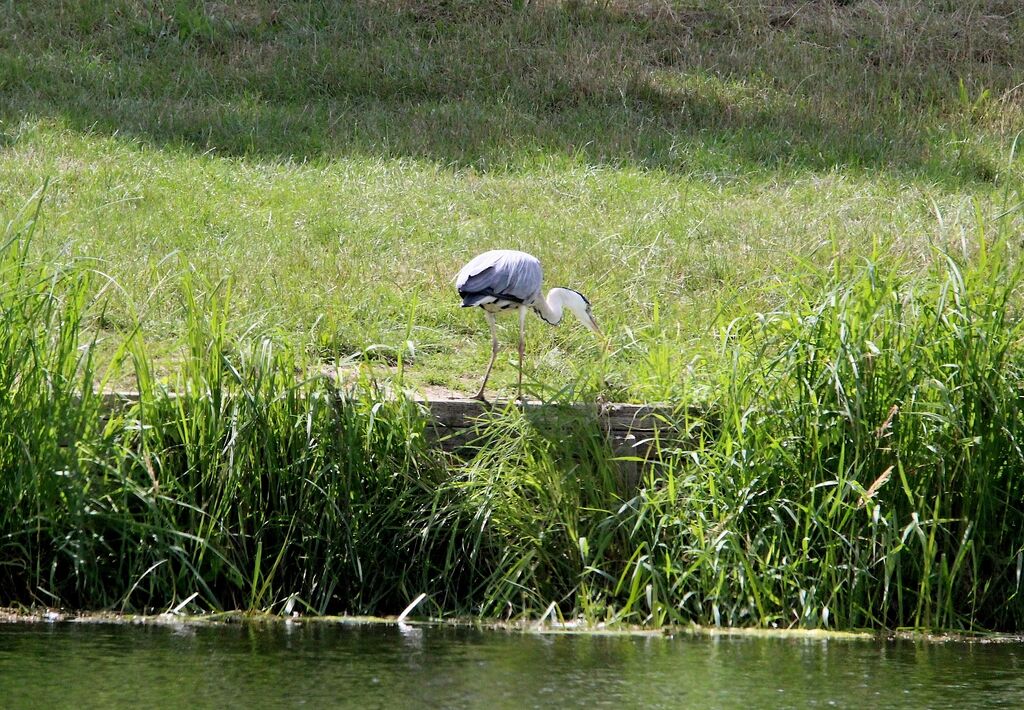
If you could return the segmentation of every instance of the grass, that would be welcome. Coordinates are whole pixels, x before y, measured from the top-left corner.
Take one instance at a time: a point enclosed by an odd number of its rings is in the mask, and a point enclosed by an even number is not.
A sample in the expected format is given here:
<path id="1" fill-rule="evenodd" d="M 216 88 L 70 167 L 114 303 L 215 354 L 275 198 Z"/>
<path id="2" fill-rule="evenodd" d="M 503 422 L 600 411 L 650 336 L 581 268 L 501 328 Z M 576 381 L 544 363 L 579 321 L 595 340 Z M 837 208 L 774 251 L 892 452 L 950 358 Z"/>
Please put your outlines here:
<path id="1" fill-rule="evenodd" d="M 715 337 L 715 314 L 775 307 L 774 285 L 836 256 L 853 266 L 879 241 L 921 269 L 932 244 L 953 244 L 999 207 L 1006 187 L 1020 185 L 1021 158 L 1009 159 L 1014 132 L 1021 125 L 1020 14 L 998 2 L 801 4 L 797 3 L 533 3 L 522 8 L 458 2 L 376 2 L 340 8 L 313 3 L 14 3 L 0 22 L 0 212 L 17 211 L 47 177 L 53 208 L 34 248 L 57 262 L 87 259 L 121 286 L 98 327 L 105 333 L 129 330 L 139 321 L 152 348 L 165 351 L 161 372 L 172 373 L 186 327 L 178 276 L 192 270 L 211 285 L 232 279 L 230 328 L 282 336 L 323 356 L 405 352 L 411 382 L 471 392 L 489 354 L 485 328 L 478 314 L 458 311 L 450 282 L 460 265 L 485 247 L 512 246 L 536 253 L 546 265 L 548 283 L 574 286 L 588 295 L 617 346 L 605 368 L 611 398 L 649 399 L 669 397 L 691 355 L 651 363 L 643 342 L 658 338 L 665 352 L 706 354 Z M 585 381 L 597 354 L 579 328 L 550 329 L 531 322 L 530 386 Z M 506 388 L 515 378 L 504 358 L 495 385 Z M 405 338 L 413 296 L 417 305 L 411 338 Z"/>
<path id="2" fill-rule="evenodd" d="M 673 435 L 661 437 L 638 485 L 623 480 L 598 421 L 574 408 L 496 409 L 483 419 L 469 459 L 446 458 L 429 444 L 424 409 L 384 383 L 367 375 L 349 386 L 329 377 L 296 378 L 308 355 L 273 340 L 230 337 L 226 299 L 201 299 L 189 280 L 184 281 L 188 352 L 173 384 L 153 378 L 151 357 L 136 334 L 119 351 L 137 377 L 139 403 L 101 416 L 91 342 L 83 325 L 104 302 L 89 298 L 88 270 L 47 271 L 26 257 L 38 222 L 30 215 L 6 237 L 0 276 L 6 389 L 1 403 L 0 594 L 9 603 L 136 611 L 233 609 L 324 614 L 395 614 L 421 592 L 428 596 L 424 612 L 445 616 L 576 619 L 615 624 L 1020 631 L 1024 609 L 1019 598 L 1023 479 L 1021 396 L 1024 366 L 1017 295 L 1024 276 L 1003 225 L 974 253 L 937 253 L 926 274 L 910 277 L 884 259 L 826 277 L 826 289 L 794 279 L 786 308 L 733 321 L 723 335 L 722 352 L 733 365 L 706 381 L 708 421 L 697 420 L 682 396 Z"/>
<path id="3" fill-rule="evenodd" d="M 101 415 L 101 401 L 92 388 L 95 342 L 81 341 L 83 319 L 89 311 L 87 272 L 52 274 L 30 265 L 24 254 L 37 222 L 32 218 L 5 238 L 2 263 L 4 396 L 1 406 L 3 466 L 0 593 L 5 600 L 87 608 L 142 608 L 166 601 L 175 605 L 199 597 L 199 605 L 221 608 L 280 608 L 301 591 L 304 609 L 352 608 L 389 607 L 400 592 L 377 580 L 401 565 L 392 538 L 405 532 L 408 496 L 430 485 L 430 470 L 439 470 L 424 441 L 425 419 L 412 402 L 384 399 L 368 380 L 363 389 L 335 390 L 319 378 L 306 383 L 295 380 L 294 354 L 267 340 L 239 343 L 226 340 L 224 301 L 199 299 L 186 281 L 188 356 L 171 386 L 152 378 L 152 364 L 139 338 L 128 339 L 117 355 L 131 363 L 141 397 L 134 407 Z M 281 579 L 305 580 L 282 597 Z M 332 560 L 312 576 L 296 569 Z"/>
<path id="4" fill-rule="evenodd" d="M 1006 3 L 553 3 L 497 5 L 464 1 L 354 4 L 10 3 L 0 19 L 0 209 L 5 227 L 0 263 L 0 600 L 104 609 L 226 609 L 393 615 L 423 591 L 429 613 L 663 624 L 1020 630 L 1021 470 L 1020 232 L 1021 14 Z M 481 317 L 458 309 L 450 279 L 477 250 L 518 246 L 542 257 L 549 280 L 587 293 L 613 346 L 604 354 L 581 329 L 530 327 L 527 385 L 543 401 L 669 401 L 688 435 L 656 442 L 659 455 L 636 488 L 621 482 L 598 422 L 567 410 L 529 416 L 511 407 L 485 420 L 471 460 L 446 459 L 428 445 L 423 412 L 404 393 L 438 385 L 469 393 L 483 370 L 489 346 Z M 103 419 L 97 389 L 128 386 L 141 392 L 139 404 Z M 508 391 L 516 371 L 503 359 L 494 386 Z M 343 381 L 319 376 L 326 366 L 343 370 Z M 697 402 L 712 421 L 688 421 Z"/>

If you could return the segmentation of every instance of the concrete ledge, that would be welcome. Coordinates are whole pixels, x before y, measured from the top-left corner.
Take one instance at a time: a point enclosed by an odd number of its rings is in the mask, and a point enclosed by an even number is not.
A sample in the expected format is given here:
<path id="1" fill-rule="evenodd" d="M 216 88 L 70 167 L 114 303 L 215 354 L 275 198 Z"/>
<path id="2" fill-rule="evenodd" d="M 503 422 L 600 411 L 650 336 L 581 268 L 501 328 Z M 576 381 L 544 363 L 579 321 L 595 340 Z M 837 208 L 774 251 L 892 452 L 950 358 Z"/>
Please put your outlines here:
<path id="1" fill-rule="evenodd" d="M 680 410 L 663 405 L 621 403 L 567 404 L 527 402 L 523 410 L 527 417 L 536 416 L 539 426 L 556 425 L 560 414 L 593 416 L 606 436 L 609 446 L 617 457 L 621 457 L 617 464 L 624 480 L 634 485 L 638 483 L 642 464 L 656 457 L 654 442 L 658 440 L 674 445 L 681 440 L 694 440 L 696 430 L 705 430 L 711 424 L 707 412 L 695 407 Z M 473 399 L 447 399 L 431 400 L 417 399 L 430 412 L 430 433 L 441 449 L 457 454 L 472 455 L 473 444 L 490 414 L 499 414 L 512 403 L 500 402 L 485 404 Z M 139 401 L 138 391 L 105 392 L 101 396 L 104 409 L 114 411 L 132 406 Z M 168 393 L 167 398 L 174 399 L 179 395 Z"/>

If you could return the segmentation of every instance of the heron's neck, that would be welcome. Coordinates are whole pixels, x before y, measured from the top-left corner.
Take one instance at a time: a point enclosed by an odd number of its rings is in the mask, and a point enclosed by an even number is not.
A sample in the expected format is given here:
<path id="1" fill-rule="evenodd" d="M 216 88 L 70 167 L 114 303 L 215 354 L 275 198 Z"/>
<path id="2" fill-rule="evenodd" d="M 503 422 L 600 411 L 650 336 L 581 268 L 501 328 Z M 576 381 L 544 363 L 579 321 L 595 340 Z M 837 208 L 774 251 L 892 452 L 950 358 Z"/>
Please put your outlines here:
<path id="1" fill-rule="evenodd" d="M 535 302 L 534 307 L 537 312 L 543 320 L 552 325 L 558 325 L 563 317 L 564 305 L 563 299 L 564 293 L 564 289 L 558 288 L 553 288 L 548 292 L 547 297 L 541 297 Z"/>

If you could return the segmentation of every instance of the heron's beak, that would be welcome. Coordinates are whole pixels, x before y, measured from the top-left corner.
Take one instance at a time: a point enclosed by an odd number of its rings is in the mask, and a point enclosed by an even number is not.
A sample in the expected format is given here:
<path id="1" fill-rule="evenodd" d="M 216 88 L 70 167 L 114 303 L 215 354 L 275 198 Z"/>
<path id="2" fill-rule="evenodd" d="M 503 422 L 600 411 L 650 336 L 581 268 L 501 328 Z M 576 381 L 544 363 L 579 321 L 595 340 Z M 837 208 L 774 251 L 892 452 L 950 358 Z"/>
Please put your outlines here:
<path id="1" fill-rule="evenodd" d="M 604 349 L 607 351 L 609 346 L 609 342 L 606 337 L 599 328 L 595 318 L 591 315 L 587 324 L 587 326 L 598 338 L 601 342 Z"/>

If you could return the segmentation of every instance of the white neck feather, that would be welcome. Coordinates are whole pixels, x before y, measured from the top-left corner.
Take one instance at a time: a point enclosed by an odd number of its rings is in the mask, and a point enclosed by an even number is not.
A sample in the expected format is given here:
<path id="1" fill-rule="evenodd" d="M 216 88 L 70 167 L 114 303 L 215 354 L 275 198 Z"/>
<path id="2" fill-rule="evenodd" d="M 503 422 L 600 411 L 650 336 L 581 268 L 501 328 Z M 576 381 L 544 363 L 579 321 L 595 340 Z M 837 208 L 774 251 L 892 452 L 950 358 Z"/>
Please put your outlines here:
<path id="1" fill-rule="evenodd" d="M 566 300 L 569 294 L 576 295 L 572 292 L 561 288 L 553 288 L 548 293 L 546 298 L 542 297 L 535 302 L 534 307 L 537 312 L 543 320 L 552 325 L 558 325 L 562 319 Z"/>

